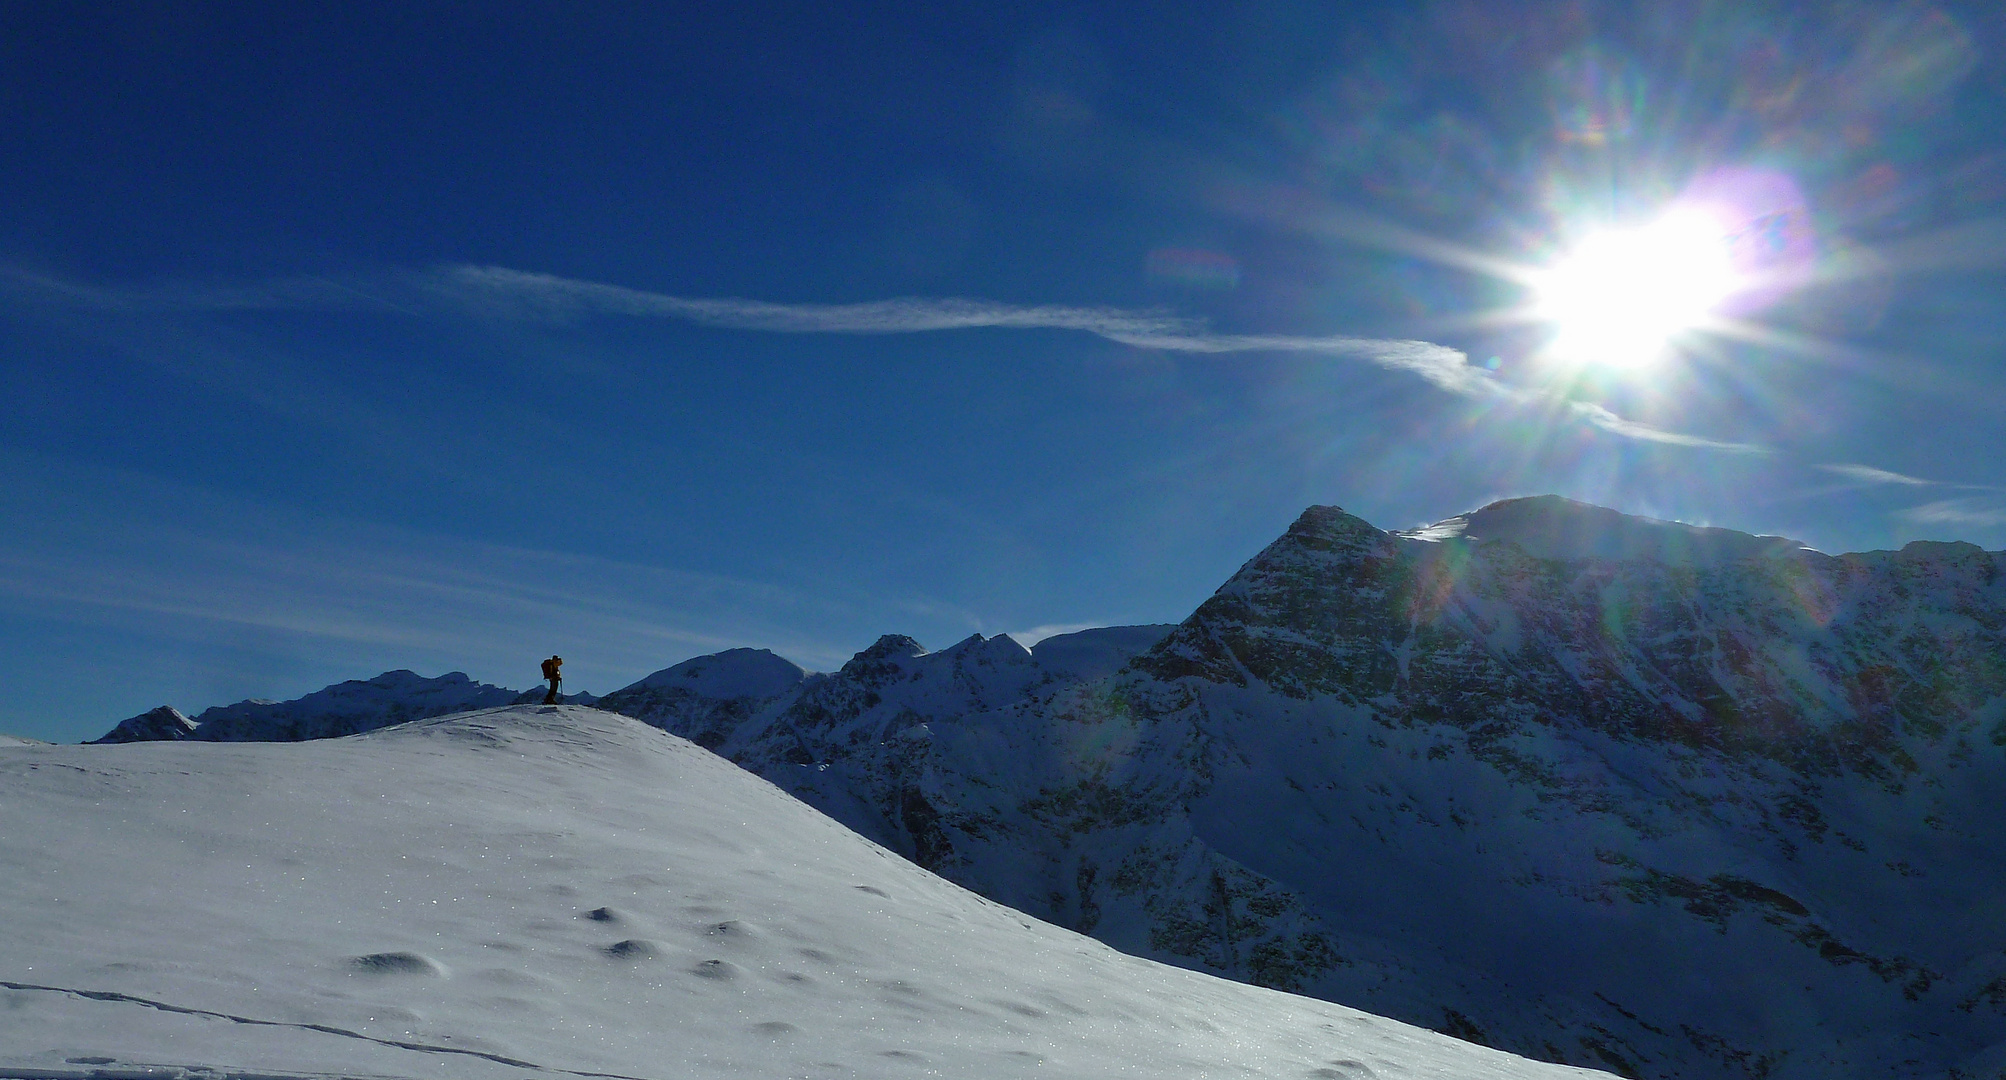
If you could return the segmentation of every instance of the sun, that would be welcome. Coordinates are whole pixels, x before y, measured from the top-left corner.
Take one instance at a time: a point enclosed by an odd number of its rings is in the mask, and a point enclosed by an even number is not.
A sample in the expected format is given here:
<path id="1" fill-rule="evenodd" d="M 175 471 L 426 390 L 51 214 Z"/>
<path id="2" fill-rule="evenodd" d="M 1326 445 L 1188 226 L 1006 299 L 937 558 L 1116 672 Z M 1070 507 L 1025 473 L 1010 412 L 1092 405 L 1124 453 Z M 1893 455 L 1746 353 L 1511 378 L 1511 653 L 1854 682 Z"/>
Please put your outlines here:
<path id="1" fill-rule="evenodd" d="M 1548 269 L 1534 273 L 1533 316 L 1555 329 L 1547 351 L 1557 360 L 1627 369 L 1645 366 L 1668 354 L 1678 338 L 1704 326 L 1743 284 L 1733 262 L 1732 239 L 1717 220 L 1700 211 L 1674 210 L 1645 225 L 1590 234 Z"/>

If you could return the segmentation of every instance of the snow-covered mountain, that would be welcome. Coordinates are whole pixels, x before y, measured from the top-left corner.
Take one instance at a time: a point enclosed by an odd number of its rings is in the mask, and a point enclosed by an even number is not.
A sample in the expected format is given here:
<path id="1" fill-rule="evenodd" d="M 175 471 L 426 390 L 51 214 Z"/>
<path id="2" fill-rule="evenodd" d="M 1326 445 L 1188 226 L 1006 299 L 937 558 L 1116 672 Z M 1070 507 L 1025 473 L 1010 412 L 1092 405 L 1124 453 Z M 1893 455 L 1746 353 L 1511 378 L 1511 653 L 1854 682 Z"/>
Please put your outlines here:
<path id="1" fill-rule="evenodd" d="M 2006 1070 L 2006 827 L 1995 812 L 2006 786 L 2006 555 L 1956 543 L 1831 557 L 1789 540 L 1645 519 L 1551 497 L 1502 502 L 1422 529 L 1389 533 L 1332 507 L 1313 507 L 1178 627 L 1107 628 L 1021 645 L 978 635 L 937 653 L 888 635 L 835 672 L 814 675 L 767 651 L 740 649 L 684 662 L 607 696 L 601 704 L 711 747 L 868 836 L 979 893 L 1142 956 L 1337 1001 L 1529 1055 L 1651 1077 L 1988 1077 Z"/>
<path id="2" fill-rule="evenodd" d="M 132 745 L 0 746 L 0 1078 L 47 1080 L 248 1080 L 252 1078 L 423 1077 L 444 1080 L 782 1078 L 1306 1077 L 1327 1080 L 1558 1080 L 1587 1073 L 1525 1060 L 1329 1003 L 1275 993 L 1133 958 L 965 891 L 896 857 L 695 745 L 610 713 L 579 707 L 515 706 L 394 726 L 354 737 L 295 743 L 156 741 Z"/>
<path id="3" fill-rule="evenodd" d="M 105 743 L 191 739 L 210 741 L 296 741 L 349 735 L 400 722 L 541 699 L 544 691 L 520 692 L 471 680 L 461 671 L 428 678 L 400 668 L 366 680 L 349 680 L 285 702 L 254 699 L 207 709 L 192 720 L 170 706 L 162 706 L 121 722 L 94 742 Z M 590 704 L 598 699 L 588 695 L 566 695 L 568 702 Z"/>
<path id="4" fill-rule="evenodd" d="M 1901 551 L 1829 556 L 1792 541 L 1634 518 L 1556 498 L 1507 501 L 1410 534 L 1383 531 L 1332 507 L 1314 507 L 1172 632 L 1094 631 L 1110 649 L 1093 663 L 1059 662 L 1070 644 L 973 637 L 938 653 L 889 635 L 830 675 L 804 675 L 775 656 L 741 651 L 680 665 L 685 672 L 744 671 L 726 695 L 665 672 L 605 698 L 605 704 L 696 739 L 954 882 L 1137 954 L 1350 1004 L 1515 1051 L 1648 1077 L 1995 1076 L 2006 1062 L 2006 824 L 2006 556 L 1963 544 L 1913 543 Z"/>

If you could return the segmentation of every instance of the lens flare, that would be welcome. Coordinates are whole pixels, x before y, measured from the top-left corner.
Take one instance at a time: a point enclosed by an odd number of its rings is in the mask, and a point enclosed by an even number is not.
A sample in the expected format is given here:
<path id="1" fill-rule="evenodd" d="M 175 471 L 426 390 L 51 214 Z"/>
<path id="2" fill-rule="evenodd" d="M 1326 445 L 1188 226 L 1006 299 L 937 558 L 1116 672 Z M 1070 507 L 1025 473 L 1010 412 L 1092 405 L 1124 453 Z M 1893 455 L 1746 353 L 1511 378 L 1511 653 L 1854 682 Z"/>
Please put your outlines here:
<path id="1" fill-rule="evenodd" d="M 1645 226 L 1592 233 L 1553 266 L 1534 275 L 1534 316 L 1555 329 L 1548 347 L 1552 357 L 1569 362 L 1634 369 L 1664 356 L 1679 336 L 1703 326 L 1743 284 L 1733 257 L 1733 239 L 1717 218 L 1698 210 L 1674 209 Z"/>

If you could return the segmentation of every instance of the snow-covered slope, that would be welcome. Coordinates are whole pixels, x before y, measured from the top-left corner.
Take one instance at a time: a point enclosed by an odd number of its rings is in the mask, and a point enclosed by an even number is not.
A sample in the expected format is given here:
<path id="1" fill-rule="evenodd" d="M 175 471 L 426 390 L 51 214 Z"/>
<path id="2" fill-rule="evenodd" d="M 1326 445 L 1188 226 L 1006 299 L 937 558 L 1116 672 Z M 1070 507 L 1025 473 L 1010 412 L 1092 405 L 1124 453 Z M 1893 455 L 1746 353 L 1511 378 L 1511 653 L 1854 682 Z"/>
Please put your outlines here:
<path id="1" fill-rule="evenodd" d="M 1103 627 L 1045 638 L 1032 647 L 1030 651 L 1035 662 L 1055 677 L 1085 680 L 1103 678 L 1116 672 L 1132 658 L 1154 646 L 1176 628 L 1172 623 L 1147 625 Z"/>
<path id="2" fill-rule="evenodd" d="M 1515 543 L 1525 554 L 1542 559 L 1644 560 L 1660 564 L 1715 567 L 1746 558 L 1783 556 L 1806 548 L 1801 542 L 1774 536 L 1756 536 L 1736 531 L 1635 516 L 1550 495 L 1504 500 L 1426 527 L 1397 534 L 1409 538 L 1434 541 L 1456 539 Z"/>
<path id="3" fill-rule="evenodd" d="M 695 745 L 606 712 L 574 707 L 517 706 L 404 724 L 349 738 L 297 743 L 155 742 L 0 750 L 0 1077 L 462 1077 L 585 1076 L 679 1080 L 708 1077 L 1067 1077 L 1556 1078 L 1586 1073 L 1532 1062 L 1333 1005 L 1141 961 L 977 897 L 892 855 Z"/>
<path id="4" fill-rule="evenodd" d="M 862 832 L 977 891 L 1141 955 L 1336 1000 L 1529 1054 L 1655 1078 L 1994 1076 L 2006 1063 L 2006 817 L 2006 555 L 1950 543 L 1833 557 L 1785 540 L 1630 518 L 1561 499 L 1497 503 L 1422 536 L 1387 533 L 1333 507 L 1314 507 L 1167 637 L 1105 678 L 1070 679 L 1006 639 L 973 638 L 935 653 L 894 635 L 779 697 L 721 707 L 696 696 L 649 720 L 694 736 Z"/>

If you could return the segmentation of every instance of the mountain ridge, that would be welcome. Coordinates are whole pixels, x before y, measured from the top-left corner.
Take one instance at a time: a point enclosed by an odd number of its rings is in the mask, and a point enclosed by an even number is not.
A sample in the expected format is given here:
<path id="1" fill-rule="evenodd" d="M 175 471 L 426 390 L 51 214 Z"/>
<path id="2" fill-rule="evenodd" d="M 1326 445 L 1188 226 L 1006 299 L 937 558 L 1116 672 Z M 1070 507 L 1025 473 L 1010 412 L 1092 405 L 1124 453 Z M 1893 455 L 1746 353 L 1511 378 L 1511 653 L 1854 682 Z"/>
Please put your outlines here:
<path id="1" fill-rule="evenodd" d="M 917 863 L 981 893 L 1143 956 L 1339 1001 L 1534 1056 L 1644 1076 L 1796 1077 L 1985 1074 L 2006 1065 L 2006 957 L 1976 915 L 2006 891 L 2006 837 L 1986 812 L 2006 791 L 2006 553 L 1921 541 L 1895 551 L 1827 555 L 1786 540 L 1630 518 L 1563 500 L 1505 500 L 1427 536 L 1381 530 L 1335 506 L 1312 506 L 1174 628 L 1086 631 L 1107 648 L 1092 665 L 1060 664 L 1068 648 L 974 636 L 934 653 L 904 635 L 885 635 L 835 672 L 791 675 L 729 697 L 635 683 L 601 703 L 707 746 Z"/>

